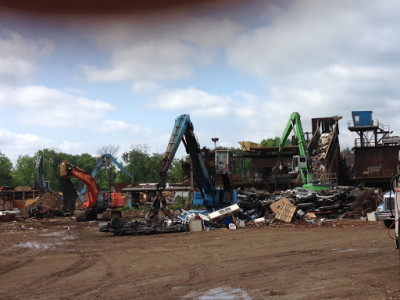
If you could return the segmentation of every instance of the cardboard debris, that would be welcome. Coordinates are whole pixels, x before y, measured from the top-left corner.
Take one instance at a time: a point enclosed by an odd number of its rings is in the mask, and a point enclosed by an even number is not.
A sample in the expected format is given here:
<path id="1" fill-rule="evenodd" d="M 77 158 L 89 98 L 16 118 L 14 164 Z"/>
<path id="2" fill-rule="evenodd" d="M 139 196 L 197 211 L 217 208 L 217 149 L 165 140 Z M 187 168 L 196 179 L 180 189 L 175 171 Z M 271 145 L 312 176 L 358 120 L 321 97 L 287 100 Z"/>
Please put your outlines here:
<path id="1" fill-rule="evenodd" d="M 284 221 L 290 223 L 296 211 L 297 207 L 293 205 L 290 203 L 284 203 L 279 207 L 278 212 L 275 217 L 276 219 Z"/>
<path id="2" fill-rule="evenodd" d="M 270 208 L 274 214 L 277 214 L 279 210 L 280 207 L 284 204 L 292 204 L 290 200 L 286 198 L 283 198 L 275 202 L 270 205 Z"/>

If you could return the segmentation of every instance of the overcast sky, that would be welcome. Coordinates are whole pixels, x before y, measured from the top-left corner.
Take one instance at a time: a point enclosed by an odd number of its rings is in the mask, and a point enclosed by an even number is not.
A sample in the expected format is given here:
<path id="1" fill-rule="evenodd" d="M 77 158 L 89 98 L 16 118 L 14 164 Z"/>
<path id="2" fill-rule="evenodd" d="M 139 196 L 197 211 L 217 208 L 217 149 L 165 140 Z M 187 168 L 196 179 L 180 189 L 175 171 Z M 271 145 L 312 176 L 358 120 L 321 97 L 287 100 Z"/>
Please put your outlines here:
<path id="1" fill-rule="evenodd" d="M 40 8 L 8 5 L 0 6 L 0 151 L 14 162 L 19 155 L 32 155 L 40 149 L 47 148 L 72 154 L 89 153 L 95 155 L 102 146 L 119 145 L 121 154 L 139 144 L 148 146 L 152 154 L 165 152 L 175 118 L 182 114 L 190 114 L 201 147 L 213 147 L 212 137 L 219 137 L 218 146 L 239 147 L 238 141 L 260 142 L 264 138 L 281 136 L 291 113 L 295 111 L 300 113 L 304 131 L 311 131 L 311 118 L 339 115 L 343 117 L 339 122 L 341 147 L 351 147 L 356 136 L 346 129 L 352 110 L 372 110 L 373 118 L 390 127 L 394 135 L 400 135 L 400 2 L 393 0 L 320 0 L 232 1 L 185 1 L 192 5 L 110 7 L 93 9 L 61 3 L 56 7 L 47 7 L 47 1 L 27 1 L 26 5 L 41 4 Z"/>

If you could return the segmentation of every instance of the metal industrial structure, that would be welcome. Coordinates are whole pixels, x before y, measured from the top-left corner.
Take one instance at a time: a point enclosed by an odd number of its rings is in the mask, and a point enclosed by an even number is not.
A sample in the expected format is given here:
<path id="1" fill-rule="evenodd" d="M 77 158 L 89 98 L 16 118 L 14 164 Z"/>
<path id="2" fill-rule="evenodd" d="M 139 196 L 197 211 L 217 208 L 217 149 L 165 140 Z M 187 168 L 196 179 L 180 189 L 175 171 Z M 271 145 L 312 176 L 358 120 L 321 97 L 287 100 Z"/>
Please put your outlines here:
<path id="1" fill-rule="evenodd" d="M 242 145 L 243 151 L 243 156 L 252 159 L 253 184 L 262 187 L 267 187 L 270 191 L 304 185 L 305 184 L 318 183 L 322 189 L 340 183 L 340 174 L 342 173 L 339 140 L 339 124 L 340 116 L 316 118 L 312 118 L 312 132 L 304 132 L 298 113 L 292 113 L 281 138 L 279 146 L 271 147 L 263 147 L 259 144 L 248 142 L 238 142 Z M 284 144 L 292 131 L 294 134 L 291 139 L 291 145 Z M 296 175 L 301 174 L 300 178 Z"/>
<path id="2" fill-rule="evenodd" d="M 351 178 L 355 183 L 367 186 L 379 187 L 385 190 L 390 188 L 389 183 L 395 171 L 398 155 L 400 148 L 400 136 L 391 136 L 391 132 L 388 125 L 383 124 L 377 120 L 373 120 L 372 115 L 372 111 L 352 111 L 352 120 L 348 122 L 348 128 L 351 132 L 355 132 L 359 137 L 355 139 L 354 148 L 354 162 L 352 167 Z"/>

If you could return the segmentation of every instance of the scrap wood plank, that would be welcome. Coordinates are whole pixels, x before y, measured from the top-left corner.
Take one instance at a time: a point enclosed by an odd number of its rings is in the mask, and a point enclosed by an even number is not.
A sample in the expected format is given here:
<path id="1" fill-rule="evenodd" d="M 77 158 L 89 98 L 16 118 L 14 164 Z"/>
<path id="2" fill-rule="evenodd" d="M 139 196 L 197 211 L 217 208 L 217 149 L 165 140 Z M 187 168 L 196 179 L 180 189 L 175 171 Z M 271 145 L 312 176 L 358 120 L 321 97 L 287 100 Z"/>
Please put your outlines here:
<path id="1" fill-rule="evenodd" d="M 278 209 L 278 211 L 275 217 L 275 219 L 277 219 L 290 223 L 297 208 L 296 206 L 291 204 L 292 203 L 283 203 Z"/>

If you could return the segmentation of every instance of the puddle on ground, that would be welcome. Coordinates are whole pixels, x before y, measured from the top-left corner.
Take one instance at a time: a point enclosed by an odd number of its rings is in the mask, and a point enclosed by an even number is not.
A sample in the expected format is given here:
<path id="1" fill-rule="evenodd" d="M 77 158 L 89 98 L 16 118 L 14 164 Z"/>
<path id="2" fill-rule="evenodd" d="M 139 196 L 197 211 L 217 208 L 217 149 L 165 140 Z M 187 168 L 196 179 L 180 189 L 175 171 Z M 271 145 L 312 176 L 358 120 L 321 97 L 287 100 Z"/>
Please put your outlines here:
<path id="1" fill-rule="evenodd" d="M 68 234 L 64 231 L 60 231 L 58 232 L 54 232 L 43 234 L 42 234 L 39 236 L 46 237 L 58 237 L 62 240 L 71 240 L 75 239 L 75 236 L 73 235 Z"/>
<path id="2" fill-rule="evenodd" d="M 361 249 L 350 248 L 348 249 L 332 249 L 332 251 L 345 252 L 353 252 L 358 251 Z"/>
<path id="3" fill-rule="evenodd" d="M 23 243 L 19 243 L 15 246 L 18 247 L 32 249 L 40 251 L 43 251 L 51 248 L 54 245 L 51 243 L 47 243 L 29 242 L 25 242 Z"/>
<path id="4" fill-rule="evenodd" d="M 207 300 L 251 300 L 251 298 L 247 292 L 243 290 L 238 288 L 224 287 L 217 287 L 204 292 L 193 292 L 186 295 L 182 298 L 192 299 Z"/>

